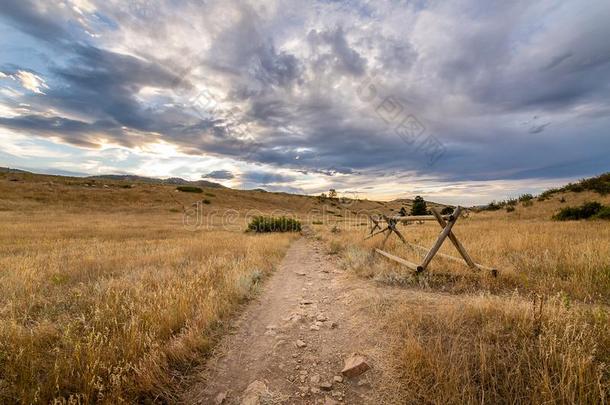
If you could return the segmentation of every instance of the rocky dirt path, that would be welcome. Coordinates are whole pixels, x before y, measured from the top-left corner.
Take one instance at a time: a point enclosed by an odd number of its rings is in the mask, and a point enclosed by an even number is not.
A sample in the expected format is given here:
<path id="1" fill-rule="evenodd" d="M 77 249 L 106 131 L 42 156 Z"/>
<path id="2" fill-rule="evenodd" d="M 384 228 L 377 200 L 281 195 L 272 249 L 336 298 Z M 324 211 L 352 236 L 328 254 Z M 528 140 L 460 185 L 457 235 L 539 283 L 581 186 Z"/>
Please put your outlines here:
<path id="1" fill-rule="evenodd" d="M 384 294 L 388 292 L 369 288 L 371 284 L 355 280 L 345 275 L 325 252 L 320 242 L 302 238 L 292 245 L 278 270 L 265 283 L 262 292 L 245 310 L 226 337 L 221 341 L 194 388 L 186 394 L 185 402 L 203 404 L 333 404 L 337 403 L 362 404 L 393 403 L 390 393 L 385 393 L 381 403 L 378 387 L 389 372 L 384 363 L 384 340 L 367 315 L 367 311 L 359 303 L 363 294 Z M 345 371 L 346 361 L 351 363 Z"/>

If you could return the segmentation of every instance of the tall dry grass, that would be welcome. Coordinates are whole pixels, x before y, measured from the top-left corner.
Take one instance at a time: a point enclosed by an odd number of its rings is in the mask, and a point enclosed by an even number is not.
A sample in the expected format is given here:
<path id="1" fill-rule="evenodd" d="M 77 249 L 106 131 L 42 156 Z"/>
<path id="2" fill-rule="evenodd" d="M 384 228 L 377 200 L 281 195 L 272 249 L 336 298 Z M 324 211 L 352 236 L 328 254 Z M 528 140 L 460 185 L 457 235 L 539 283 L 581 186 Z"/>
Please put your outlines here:
<path id="1" fill-rule="evenodd" d="M 418 294 L 390 295 L 380 302 L 370 304 L 374 317 L 380 320 L 392 352 L 389 357 L 397 379 L 386 379 L 387 390 L 401 392 L 404 403 L 457 404 L 467 403 L 512 404 L 558 403 L 563 404 L 608 404 L 610 397 L 610 234 L 608 223 L 601 221 L 556 222 L 549 219 L 561 202 L 535 202 L 534 207 L 518 207 L 516 214 L 503 212 L 476 214 L 459 221 L 454 231 L 476 262 L 500 269 L 499 277 L 474 273 L 462 264 L 436 257 L 426 273 L 417 276 L 410 270 L 373 253 L 373 248 L 380 247 L 383 235 L 365 241 L 366 228 L 353 226 L 333 231 L 327 226 L 317 226 L 318 238 L 327 241 L 328 253 L 338 255 L 343 266 L 355 275 L 410 289 L 417 289 Z M 398 227 L 409 242 L 426 247 L 431 247 L 441 230 L 437 223 L 426 223 Z M 416 263 L 421 262 L 425 252 L 407 247 L 392 235 L 384 249 Z M 440 251 L 459 256 L 448 240 Z M 590 197 L 579 195 L 568 200 L 583 200 Z M 427 293 L 427 300 L 418 300 L 417 295 Z M 535 207 L 536 215 L 526 210 Z M 531 297 L 539 297 L 534 306 Z"/>
<path id="2" fill-rule="evenodd" d="M 213 231 L 192 232 L 182 229 L 180 214 L 143 214 L 135 210 L 123 215 L 101 214 L 91 210 L 76 212 L 56 210 L 26 212 L 0 212 L 0 403 L 118 403 L 151 400 L 172 403 L 181 380 L 188 377 L 188 371 L 202 361 L 227 318 L 282 258 L 292 237 L 288 235 L 247 235 L 242 232 Z"/>
<path id="3" fill-rule="evenodd" d="M 364 276 L 406 285 L 425 285 L 430 287 L 463 292 L 483 289 L 496 292 L 509 290 L 530 291 L 547 294 L 562 293 L 574 299 L 590 302 L 610 303 L 610 226 L 604 221 L 555 222 L 549 219 L 517 219 L 498 217 L 488 214 L 459 220 L 454 231 L 476 262 L 499 269 L 500 277 L 496 279 L 490 277 L 475 275 L 465 266 L 439 257 L 434 258 L 428 272 L 419 277 L 413 277 L 409 270 L 372 253 L 373 247 L 380 247 L 383 235 L 363 240 L 367 230 L 363 227 L 350 227 L 334 234 L 326 227 L 318 227 L 320 235 L 328 241 L 331 250 L 341 252 L 345 266 Z M 399 227 L 406 239 L 413 244 L 430 248 L 441 230 L 438 224 L 430 222 Z M 426 252 L 402 244 L 396 236 L 391 236 L 384 249 L 415 263 L 421 262 Z M 441 252 L 460 257 L 448 239 L 442 247 Z"/>
<path id="4" fill-rule="evenodd" d="M 405 403 L 456 404 L 490 403 L 497 404 L 606 404 L 610 396 L 610 340 L 608 312 L 600 308 L 572 308 L 557 298 L 546 302 L 529 302 L 519 297 L 469 296 L 448 304 L 422 308 L 414 311 L 413 305 L 393 301 L 390 312 L 386 308 L 378 313 L 392 342 L 392 365 L 399 377 L 390 388 L 401 393 Z"/>

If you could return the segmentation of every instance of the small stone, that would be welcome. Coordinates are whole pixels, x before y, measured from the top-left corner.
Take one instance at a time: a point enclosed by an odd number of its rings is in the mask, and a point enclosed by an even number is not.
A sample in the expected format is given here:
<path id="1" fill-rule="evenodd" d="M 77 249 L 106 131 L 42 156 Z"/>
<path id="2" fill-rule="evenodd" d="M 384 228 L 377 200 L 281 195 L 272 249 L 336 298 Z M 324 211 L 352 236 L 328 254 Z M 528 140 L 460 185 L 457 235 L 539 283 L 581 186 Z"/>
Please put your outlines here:
<path id="1" fill-rule="evenodd" d="M 220 405 L 223 404 L 227 396 L 228 395 L 224 392 L 220 392 L 215 398 L 215 403 L 216 405 Z"/>
<path id="2" fill-rule="evenodd" d="M 368 381 L 360 380 L 362 381 L 358 381 L 357 385 L 360 387 L 365 387 L 370 388 L 370 385 Z"/>
<path id="3" fill-rule="evenodd" d="M 243 405 L 256 405 L 260 404 L 260 400 L 266 394 L 268 390 L 266 385 L 262 381 L 255 380 L 248 386 L 244 393 L 241 403 Z"/>
<path id="4" fill-rule="evenodd" d="M 304 276 L 307 274 L 303 272 L 295 272 L 296 275 L 300 276 Z"/>
<path id="5" fill-rule="evenodd" d="M 316 387 L 311 387 L 310 391 L 312 392 L 310 393 L 316 394 L 320 393 L 320 389 Z"/>
<path id="6" fill-rule="evenodd" d="M 300 301 L 301 305 L 309 305 L 313 304 L 313 301 L 309 300 L 304 300 L 306 299 Z"/>
<path id="7" fill-rule="evenodd" d="M 303 348 L 307 346 L 307 344 L 303 341 L 299 339 L 299 340 L 296 341 L 296 346 L 299 348 Z"/>
<path id="8" fill-rule="evenodd" d="M 321 378 L 319 374 L 315 374 L 310 378 L 310 382 L 316 384 L 318 384 L 320 382 Z"/>
<path id="9" fill-rule="evenodd" d="M 339 383 L 343 382 L 343 377 L 338 375 L 337 375 L 333 377 L 333 381 Z"/>
<path id="10" fill-rule="evenodd" d="M 317 320 L 314 324 L 319 327 L 323 325 L 323 322 L 318 321 Z"/>
<path id="11" fill-rule="evenodd" d="M 316 325 L 311 325 L 310 328 L 310 330 L 315 331 L 319 331 L 320 329 L 320 327 Z"/>
<path id="12" fill-rule="evenodd" d="M 318 314 L 316 318 L 317 321 L 323 322 L 327 321 L 328 318 L 323 314 Z"/>
<path id="13" fill-rule="evenodd" d="M 362 356 L 354 354 L 345 360 L 345 364 L 343 369 L 341 372 L 344 376 L 349 377 L 355 377 L 360 375 L 369 369 L 371 367 L 366 363 L 366 359 Z"/>
<path id="14" fill-rule="evenodd" d="M 332 390 L 332 383 L 328 382 L 324 382 L 319 384 L 319 387 L 321 390 L 328 391 Z"/>
<path id="15" fill-rule="evenodd" d="M 338 326 L 339 325 L 335 322 L 331 322 L 329 325 L 330 328 L 333 329 L 337 328 Z"/>

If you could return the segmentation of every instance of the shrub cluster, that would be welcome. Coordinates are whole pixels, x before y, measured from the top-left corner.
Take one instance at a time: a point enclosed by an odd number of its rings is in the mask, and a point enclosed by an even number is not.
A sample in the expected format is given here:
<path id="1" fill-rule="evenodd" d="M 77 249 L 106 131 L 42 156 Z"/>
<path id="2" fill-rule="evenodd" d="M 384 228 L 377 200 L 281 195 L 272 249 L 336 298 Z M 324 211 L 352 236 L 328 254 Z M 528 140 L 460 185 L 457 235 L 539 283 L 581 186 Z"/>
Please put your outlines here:
<path id="1" fill-rule="evenodd" d="M 450 215 L 454 212 L 454 208 L 450 206 L 446 206 L 448 207 L 444 207 L 441 212 L 442 215 Z"/>
<path id="2" fill-rule="evenodd" d="M 179 191 L 183 192 L 198 193 L 202 193 L 203 191 L 201 188 L 193 186 L 178 186 L 176 189 Z"/>
<path id="3" fill-rule="evenodd" d="M 514 211 L 514 208 L 520 201 L 524 207 L 529 207 L 533 205 L 534 200 L 534 196 L 528 193 L 520 195 L 518 198 L 511 198 L 506 200 L 498 201 L 493 201 L 486 206 L 479 208 L 483 211 L 496 211 L 506 207 L 507 212 L 511 212 Z"/>
<path id="4" fill-rule="evenodd" d="M 260 233 L 273 232 L 297 232 L 301 231 L 301 222 L 295 219 L 284 217 L 270 217 L 258 216 L 253 218 L 251 222 L 248 225 L 247 231 Z"/>
<path id="5" fill-rule="evenodd" d="M 553 216 L 553 219 L 561 221 L 587 219 L 591 218 L 596 219 L 603 219 L 610 220 L 610 206 L 604 206 L 598 202 L 588 202 L 578 207 L 567 207 L 560 210 L 560 212 Z"/>
<path id="6" fill-rule="evenodd" d="M 549 197 L 554 194 L 560 192 L 567 192 L 569 191 L 574 192 L 593 191 L 603 195 L 610 193 L 610 172 L 592 178 L 584 179 L 576 183 L 570 183 L 564 187 L 549 189 L 541 194 L 542 197 Z"/>

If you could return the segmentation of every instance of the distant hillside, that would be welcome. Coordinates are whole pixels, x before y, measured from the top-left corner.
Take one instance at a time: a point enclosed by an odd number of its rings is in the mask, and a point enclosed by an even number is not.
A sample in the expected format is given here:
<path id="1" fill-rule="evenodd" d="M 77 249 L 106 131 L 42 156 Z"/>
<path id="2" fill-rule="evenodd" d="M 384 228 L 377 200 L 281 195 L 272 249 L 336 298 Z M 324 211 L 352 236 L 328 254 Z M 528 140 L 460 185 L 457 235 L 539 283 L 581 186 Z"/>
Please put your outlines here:
<path id="1" fill-rule="evenodd" d="M 143 183 L 156 184 L 183 185 L 192 185 L 209 188 L 226 188 L 226 187 L 218 183 L 203 180 L 191 181 L 176 177 L 164 179 L 153 178 L 134 175 L 100 175 L 96 176 L 88 176 L 87 179 L 96 180 L 103 180 L 122 181 Z"/>
<path id="2" fill-rule="evenodd" d="M 539 197 L 546 198 L 556 193 L 565 192 L 572 192 L 579 193 L 585 191 L 592 191 L 601 194 L 601 195 L 610 194 L 610 172 L 594 177 L 580 180 L 579 182 L 569 184 L 563 187 L 550 189 L 542 193 Z"/>
<path id="3" fill-rule="evenodd" d="M 31 173 L 23 170 L 6 167 L 0 167 L 0 173 Z"/>

